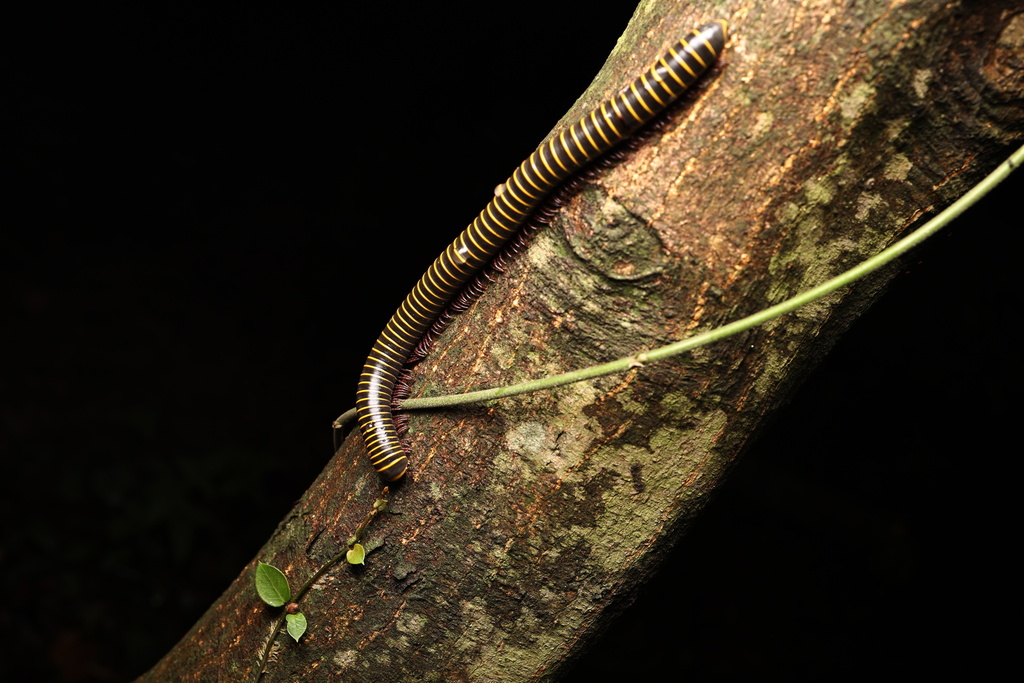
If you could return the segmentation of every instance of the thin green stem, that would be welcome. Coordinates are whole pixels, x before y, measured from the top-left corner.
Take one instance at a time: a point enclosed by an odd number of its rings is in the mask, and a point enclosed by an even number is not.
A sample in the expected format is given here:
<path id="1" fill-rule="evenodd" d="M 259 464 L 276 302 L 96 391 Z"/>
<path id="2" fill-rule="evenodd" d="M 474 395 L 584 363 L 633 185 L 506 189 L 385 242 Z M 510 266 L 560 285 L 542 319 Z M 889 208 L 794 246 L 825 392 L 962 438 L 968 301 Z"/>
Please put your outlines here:
<path id="1" fill-rule="evenodd" d="M 449 407 L 484 401 L 552 388 L 588 379 L 625 371 L 649 362 L 671 357 L 755 327 L 818 299 L 865 276 L 897 258 L 940 230 L 976 203 L 1016 169 L 1024 164 L 1024 146 L 1022 146 L 988 176 L 943 211 L 906 237 L 858 265 L 818 286 L 759 312 L 710 331 L 668 345 L 603 364 L 510 386 L 476 391 L 455 395 L 411 399 L 401 402 L 401 410 L 410 410 Z M 343 414 L 333 423 L 336 428 L 343 426 L 356 417 L 353 409 Z"/>
<path id="2" fill-rule="evenodd" d="M 273 651 L 273 646 L 280 632 L 286 617 L 286 612 L 283 611 L 276 620 L 270 636 L 264 648 L 258 665 L 255 670 L 256 674 L 253 679 L 253 683 L 258 683 L 265 672 L 270 656 Z"/>
<path id="3" fill-rule="evenodd" d="M 346 557 L 349 548 L 360 540 L 363 534 L 376 515 L 385 509 L 389 487 L 385 486 L 382 490 L 380 496 L 357 529 L 344 549 L 329 560 L 302 585 L 291 598 L 292 602 L 298 603 L 318 580 L 330 569 Z M 287 612 L 283 610 L 276 620 L 269 640 L 264 648 L 253 683 L 258 683 L 264 673 L 275 642 L 281 631 L 287 616 Z"/>

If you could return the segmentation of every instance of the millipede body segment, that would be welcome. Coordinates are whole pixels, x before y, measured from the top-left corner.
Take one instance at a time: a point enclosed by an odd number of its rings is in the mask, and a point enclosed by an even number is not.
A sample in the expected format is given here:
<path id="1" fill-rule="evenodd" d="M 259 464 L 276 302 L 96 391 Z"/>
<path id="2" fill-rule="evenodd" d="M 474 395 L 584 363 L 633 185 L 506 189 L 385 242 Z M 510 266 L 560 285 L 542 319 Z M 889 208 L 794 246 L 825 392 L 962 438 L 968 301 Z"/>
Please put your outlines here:
<path id="1" fill-rule="evenodd" d="M 420 339 L 461 288 L 514 236 L 546 198 L 567 178 L 623 140 L 670 105 L 720 56 L 727 39 L 727 23 L 720 19 L 694 31 L 676 43 L 628 86 L 542 145 L 523 161 L 474 221 L 436 259 L 397 310 L 374 345 L 362 371 L 358 385 L 356 405 L 359 425 L 372 465 L 386 481 L 397 481 L 407 472 L 407 458 L 392 416 L 392 398 L 398 376 Z"/>

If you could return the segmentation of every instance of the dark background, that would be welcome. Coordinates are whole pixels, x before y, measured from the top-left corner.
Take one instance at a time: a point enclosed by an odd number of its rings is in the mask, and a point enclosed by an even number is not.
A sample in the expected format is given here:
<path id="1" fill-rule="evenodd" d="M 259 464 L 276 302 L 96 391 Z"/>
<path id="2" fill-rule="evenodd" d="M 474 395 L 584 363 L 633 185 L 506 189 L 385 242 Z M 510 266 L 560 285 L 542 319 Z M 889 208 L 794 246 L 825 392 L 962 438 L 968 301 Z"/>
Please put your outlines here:
<path id="1" fill-rule="evenodd" d="M 350 406 L 363 355 L 413 281 L 591 81 L 633 11 L 631 3 L 580 19 L 579 3 L 521 2 L 495 22 L 492 8 L 419 4 L 398 14 L 342 5 L 282 10 L 243 5 L 191 12 L 173 7 L 117 14 L 78 9 L 24 20 L 12 71 L 16 176 L 1 253 L 3 357 L 0 378 L 0 454 L 8 475 L 2 510 L 0 644 L 6 674 L 36 681 L 125 681 L 145 670 L 174 644 L 247 562 L 332 455 L 330 421 Z M 1019 323 L 1022 290 L 1009 271 L 1021 248 L 1017 178 L 918 252 L 885 298 L 863 317 L 746 458 L 658 577 L 578 669 L 572 681 L 612 675 L 651 676 L 670 668 L 694 681 L 858 676 L 881 672 L 927 675 L 964 669 L 977 677 L 1010 662 L 1003 626 L 1019 616 L 1012 548 L 1019 537 L 1013 437 L 1022 367 L 1012 326 Z M 374 263 L 384 275 L 365 277 Z"/>

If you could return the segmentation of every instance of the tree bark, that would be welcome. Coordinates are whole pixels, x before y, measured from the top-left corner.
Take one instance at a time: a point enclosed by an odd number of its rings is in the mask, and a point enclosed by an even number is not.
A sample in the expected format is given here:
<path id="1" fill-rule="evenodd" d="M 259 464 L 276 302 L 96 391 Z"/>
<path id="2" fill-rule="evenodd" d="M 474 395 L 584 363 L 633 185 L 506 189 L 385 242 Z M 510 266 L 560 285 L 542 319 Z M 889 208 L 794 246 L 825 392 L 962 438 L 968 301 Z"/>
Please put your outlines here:
<path id="1" fill-rule="evenodd" d="M 709 2 L 642 2 L 602 72 L 563 120 L 572 121 L 616 90 L 678 36 L 712 18 L 728 18 L 733 35 L 722 60 L 625 159 L 585 182 L 492 287 L 440 337 L 432 352 L 413 372 L 415 397 L 505 385 L 627 356 L 738 319 L 822 282 L 883 249 L 948 205 L 1010 153 L 1024 135 L 1024 15 L 1014 0 L 974 3 L 745 2 L 729 15 Z M 684 357 L 635 368 L 630 373 L 475 407 L 410 415 L 411 473 L 390 495 L 390 507 L 369 528 L 366 567 L 334 567 L 302 601 L 310 626 L 300 643 L 284 642 L 263 680 L 486 681 L 555 680 L 677 540 L 757 431 L 896 272 L 890 269 L 798 312 Z M 185 637 L 142 681 L 251 680 L 278 613 L 259 601 L 252 586 L 256 559 L 279 566 L 297 586 L 341 550 L 380 491 L 357 434 L 353 433 L 253 561 Z"/>

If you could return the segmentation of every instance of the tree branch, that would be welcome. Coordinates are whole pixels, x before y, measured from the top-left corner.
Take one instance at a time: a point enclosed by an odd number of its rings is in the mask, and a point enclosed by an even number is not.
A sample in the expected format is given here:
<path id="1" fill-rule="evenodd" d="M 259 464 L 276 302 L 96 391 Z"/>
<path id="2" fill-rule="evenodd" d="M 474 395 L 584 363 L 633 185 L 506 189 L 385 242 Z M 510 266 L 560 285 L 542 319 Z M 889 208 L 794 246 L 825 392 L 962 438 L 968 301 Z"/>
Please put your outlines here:
<path id="1" fill-rule="evenodd" d="M 1024 130 L 1024 85 L 1018 63 L 1024 33 L 1009 1 L 971 8 L 925 3 L 862 6 L 836 1 L 810 9 L 784 2 L 748 3 L 727 17 L 734 32 L 724 59 L 625 160 L 583 185 L 501 278 L 441 336 L 432 354 L 415 368 L 413 395 L 433 395 L 521 381 L 624 356 L 730 322 L 816 285 L 885 248 L 962 194 L 1017 146 Z M 301 644 L 284 646 L 263 680 L 553 680 L 610 616 L 609 607 L 630 594 L 686 528 L 750 440 L 858 314 L 876 298 L 893 272 L 891 268 L 794 314 L 687 356 L 633 369 L 627 374 L 469 408 L 411 415 L 412 473 L 369 534 L 380 544 L 363 569 L 339 568 L 314 587 L 303 606 L 311 625 Z M 257 556 L 301 582 L 343 547 L 380 488 L 353 433 Z M 213 670 L 229 681 L 251 676 L 274 619 L 251 589 L 254 561 L 182 641 L 143 680 L 210 680 Z M 642 4 L 600 76 L 565 118 L 574 119 L 606 97 L 678 35 L 717 15 L 712 2 Z"/>

